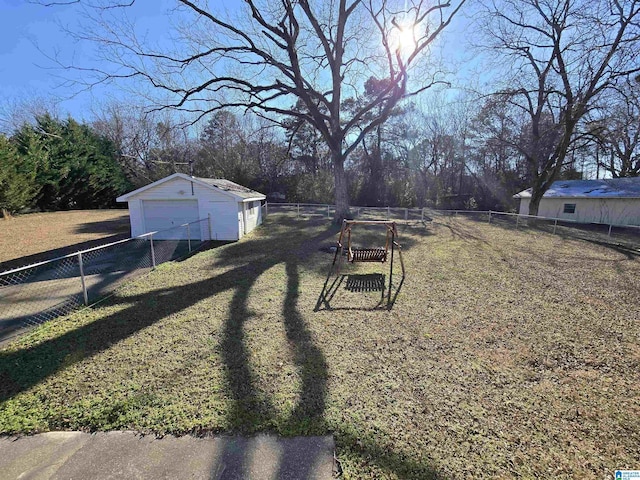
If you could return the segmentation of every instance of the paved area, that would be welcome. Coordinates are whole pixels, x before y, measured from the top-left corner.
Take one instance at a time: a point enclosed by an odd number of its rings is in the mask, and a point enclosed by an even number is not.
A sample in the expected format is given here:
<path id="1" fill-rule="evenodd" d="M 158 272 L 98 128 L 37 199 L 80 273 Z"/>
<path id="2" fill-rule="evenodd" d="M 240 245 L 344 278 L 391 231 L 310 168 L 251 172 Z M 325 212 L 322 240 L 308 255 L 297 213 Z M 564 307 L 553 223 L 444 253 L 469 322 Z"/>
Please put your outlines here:
<path id="1" fill-rule="evenodd" d="M 12 339 L 20 330 L 63 315 L 67 315 L 83 305 L 82 283 L 77 257 L 71 257 L 8 274 L 0 274 L 0 347 Z M 146 240 L 138 240 L 94 251 L 83 255 L 84 278 L 90 304 L 112 291 L 120 284 L 136 276 L 149 271 L 152 262 L 149 244 Z M 188 251 L 187 241 L 154 241 L 156 264 L 187 255 Z M 193 248 L 201 246 L 201 242 L 195 242 Z"/>
<path id="2" fill-rule="evenodd" d="M 194 479 L 319 480 L 333 479 L 333 462 L 334 442 L 331 436 L 282 438 L 269 435 L 259 435 L 254 437 L 220 436 L 205 438 L 167 436 L 159 439 L 154 436 L 142 436 L 133 432 L 113 432 L 92 434 L 77 432 L 52 432 L 24 437 L 0 437 L 0 479 Z"/>

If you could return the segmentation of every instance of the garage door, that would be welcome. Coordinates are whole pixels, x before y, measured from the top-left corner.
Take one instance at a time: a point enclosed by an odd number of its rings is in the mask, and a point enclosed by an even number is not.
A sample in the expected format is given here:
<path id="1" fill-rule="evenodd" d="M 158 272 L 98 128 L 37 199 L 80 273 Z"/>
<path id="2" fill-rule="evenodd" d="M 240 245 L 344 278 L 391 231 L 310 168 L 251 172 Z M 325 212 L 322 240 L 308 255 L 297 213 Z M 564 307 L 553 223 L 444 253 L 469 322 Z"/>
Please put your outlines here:
<path id="1" fill-rule="evenodd" d="M 186 223 L 193 222 L 199 219 L 198 204 L 197 200 L 145 200 L 143 203 L 143 211 L 145 230 L 147 232 L 159 231 L 153 238 L 162 239 L 187 239 L 187 228 L 179 226 Z M 190 234 L 192 239 L 201 239 L 200 224 L 194 224 L 189 226 Z"/>

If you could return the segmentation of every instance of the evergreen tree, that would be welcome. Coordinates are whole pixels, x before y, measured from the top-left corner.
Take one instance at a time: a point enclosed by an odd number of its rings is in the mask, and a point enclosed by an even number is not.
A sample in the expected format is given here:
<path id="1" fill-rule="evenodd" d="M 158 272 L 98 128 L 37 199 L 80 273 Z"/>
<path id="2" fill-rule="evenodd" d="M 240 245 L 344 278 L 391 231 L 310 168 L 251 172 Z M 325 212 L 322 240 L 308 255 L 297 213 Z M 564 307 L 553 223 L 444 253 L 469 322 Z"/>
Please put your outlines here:
<path id="1" fill-rule="evenodd" d="M 24 124 L 13 138 L 22 160 L 36 167 L 35 181 L 39 186 L 39 191 L 35 201 L 35 206 L 42 210 L 86 209 L 115 206 L 115 198 L 129 188 L 129 184 L 116 159 L 116 151 L 112 142 L 92 131 L 89 126 L 81 124 L 70 118 L 62 122 L 46 114 L 36 118 L 35 125 Z"/>
<path id="2" fill-rule="evenodd" d="M 19 212 L 31 206 L 39 190 L 35 180 L 36 172 L 35 165 L 28 161 L 22 161 L 16 149 L 7 137 L 0 134 L 0 209 L 2 216 L 6 218 L 11 214 Z"/>

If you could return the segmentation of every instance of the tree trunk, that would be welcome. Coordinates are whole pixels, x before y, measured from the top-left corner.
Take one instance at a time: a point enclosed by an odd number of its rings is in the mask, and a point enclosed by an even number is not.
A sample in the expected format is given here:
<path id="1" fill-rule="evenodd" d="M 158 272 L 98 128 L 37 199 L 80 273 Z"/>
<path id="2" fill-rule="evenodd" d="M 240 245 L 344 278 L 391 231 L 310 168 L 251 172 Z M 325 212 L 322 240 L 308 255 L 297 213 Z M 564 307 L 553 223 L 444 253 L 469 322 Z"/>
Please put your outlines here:
<path id="1" fill-rule="evenodd" d="M 336 208 L 333 220 L 335 224 L 341 224 L 344 219 L 350 217 L 349 206 L 349 202 L 347 185 L 347 181 L 344 169 L 344 159 L 341 154 L 333 153 L 332 155 L 334 172 L 335 190 L 335 198 Z"/>
<path id="2" fill-rule="evenodd" d="M 542 197 L 545 192 L 538 188 L 534 188 L 532 191 L 532 196 L 529 205 L 529 215 L 536 216 L 538 215 L 539 207 Z"/>
<path id="3" fill-rule="evenodd" d="M 11 219 L 12 217 L 8 209 L 2 208 L 0 211 L 2 218 L 6 220 Z"/>

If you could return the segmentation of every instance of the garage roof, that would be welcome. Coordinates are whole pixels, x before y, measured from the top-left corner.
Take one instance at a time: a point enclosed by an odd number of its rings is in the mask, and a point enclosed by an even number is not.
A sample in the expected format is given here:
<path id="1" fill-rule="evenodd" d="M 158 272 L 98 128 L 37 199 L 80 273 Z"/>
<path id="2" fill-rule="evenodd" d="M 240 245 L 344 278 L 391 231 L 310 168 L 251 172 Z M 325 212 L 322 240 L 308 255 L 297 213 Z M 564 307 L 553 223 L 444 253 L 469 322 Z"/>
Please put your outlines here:
<path id="1" fill-rule="evenodd" d="M 242 197 L 248 199 L 256 199 L 256 197 L 266 198 L 263 194 L 238 184 L 225 179 L 212 179 L 195 177 L 196 179 L 206 183 L 211 186 L 215 187 L 219 189 Z"/>
<path id="2" fill-rule="evenodd" d="M 640 177 L 635 178 L 623 178 L 592 180 L 579 180 L 557 181 L 552 184 L 548 191 L 544 193 L 543 198 L 640 198 Z M 531 198 L 531 187 L 514 195 L 514 198 Z"/>
<path id="3" fill-rule="evenodd" d="M 121 196 L 115 200 L 119 202 L 124 202 L 137 195 L 149 189 L 176 178 L 181 178 L 195 183 L 207 188 L 214 189 L 224 194 L 235 198 L 241 202 L 266 199 L 265 195 L 238 184 L 225 179 L 213 179 L 193 177 L 180 173 L 175 173 Z"/>

